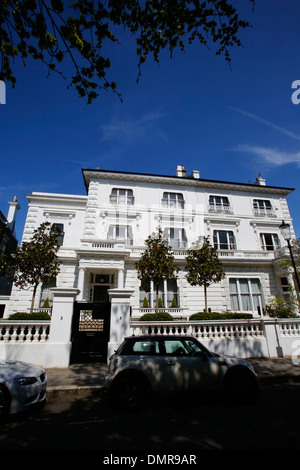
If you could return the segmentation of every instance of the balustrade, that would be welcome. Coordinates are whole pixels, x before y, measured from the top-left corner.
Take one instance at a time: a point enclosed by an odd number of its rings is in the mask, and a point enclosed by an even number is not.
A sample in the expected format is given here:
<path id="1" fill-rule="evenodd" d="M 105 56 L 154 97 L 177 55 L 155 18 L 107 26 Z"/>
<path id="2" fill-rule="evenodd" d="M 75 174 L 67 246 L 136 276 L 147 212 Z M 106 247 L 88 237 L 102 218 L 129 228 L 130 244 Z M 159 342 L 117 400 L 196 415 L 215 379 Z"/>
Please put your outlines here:
<path id="1" fill-rule="evenodd" d="M 19 322 L 6 320 L 0 320 L 0 342 L 2 341 L 5 343 L 30 343 L 34 342 L 43 343 L 47 341 L 49 336 L 50 326 L 50 322 L 46 321 L 34 322 L 29 322 L 25 321 Z"/>

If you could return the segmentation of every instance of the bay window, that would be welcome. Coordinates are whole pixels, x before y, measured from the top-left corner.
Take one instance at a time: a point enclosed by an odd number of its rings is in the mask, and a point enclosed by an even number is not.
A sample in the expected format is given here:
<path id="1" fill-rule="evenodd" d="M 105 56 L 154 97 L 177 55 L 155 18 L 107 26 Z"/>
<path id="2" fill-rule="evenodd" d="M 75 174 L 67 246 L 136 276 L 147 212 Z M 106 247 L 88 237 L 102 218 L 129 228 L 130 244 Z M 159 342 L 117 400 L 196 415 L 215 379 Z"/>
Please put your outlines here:
<path id="1" fill-rule="evenodd" d="M 273 251 L 278 249 L 279 247 L 280 249 L 280 244 L 278 235 L 275 233 L 261 233 L 260 236 L 261 246 L 264 251 Z"/>
<path id="2" fill-rule="evenodd" d="M 214 246 L 216 249 L 223 250 L 233 250 L 236 248 L 235 243 L 235 238 L 233 232 L 231 231 L 215 230 L 213 233 L 213 240 Z"/>
<path id="3" fill-rule="evenodd" d="M 231 307 L 233 311 L 262 311 L 262 299 L 261 284 L 258 278 L 249 279 L 245 278 L 230 278 L 229 281 L 229 287 L 231 303 Z"/>

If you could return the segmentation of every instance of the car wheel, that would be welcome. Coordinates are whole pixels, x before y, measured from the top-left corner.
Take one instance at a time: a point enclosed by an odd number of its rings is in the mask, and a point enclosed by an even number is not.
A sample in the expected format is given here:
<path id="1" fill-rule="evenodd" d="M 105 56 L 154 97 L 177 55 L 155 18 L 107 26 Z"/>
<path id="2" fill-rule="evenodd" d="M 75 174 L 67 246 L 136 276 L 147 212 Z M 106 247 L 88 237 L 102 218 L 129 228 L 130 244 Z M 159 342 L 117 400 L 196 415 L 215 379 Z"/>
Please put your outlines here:
<path id="1" fill-rule="evenodd" d="M 124 376 L 118 380 L 118 383 L 116 389 L 116 398 L 118 402 L 122 409 L 129 411 L 133 411 L 139 409 L 142 405 L 147 395 L 148 389 L 144 380 L 140 378 L 132 376 Z"/>
<path id="2" fill-rule="evenodd" d="M 4 385 L 0 385 L 0 420 L 7 416 L 9 412 L 10 404 L 10 399 L 9 394 L 5 386 Z"/>
<path id="3" fill-rule="evenodd" d="M 226 397 L 232 401 L 240 403 L 243 402 L 243 403 L 251 401 L 255 399 L 257 395 L 258 389 L 256 381 L 251 372 L 244 368 L 240 368 L 238 367 L 230 369 L 225 377 L 224 387 L 225 386 Z"/>

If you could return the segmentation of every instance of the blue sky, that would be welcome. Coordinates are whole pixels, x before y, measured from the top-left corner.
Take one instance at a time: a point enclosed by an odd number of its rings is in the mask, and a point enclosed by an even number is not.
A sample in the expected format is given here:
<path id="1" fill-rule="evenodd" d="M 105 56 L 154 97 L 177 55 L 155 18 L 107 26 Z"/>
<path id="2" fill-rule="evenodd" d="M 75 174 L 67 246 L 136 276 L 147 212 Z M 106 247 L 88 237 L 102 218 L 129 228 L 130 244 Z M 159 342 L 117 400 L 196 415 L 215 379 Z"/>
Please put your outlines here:
<path id="1" fill-rule="evenodd" d="M 297 188 L 288 198 L 297 237 L 300 237 L 300 194 L 298 185 L 300 173 L 300 105 L 292 104 L 292 82 L 300 79 L 299 50 L 299 32 L 300 2 L 293 0 L 257 0 L 253 14 L 249 0 L 240 0 L 235 2 L 243 16 L 254 26 L 241 34 L 244 47 L 232 50 L 232 65 L 230 69 L 224 59 L 195 43 L 183 53 L 177 51 L 171 60 L 167 52 L 162 54 L 159 67 L 150 60 L 144 65 L 139 83 L 135 83 L 138 73 L 135 41 L 123 34 L 121 44 L 108 51 L 113 62 L 108 76 L 116 81 L 123 98 L 123 103 L 113 93 L 104 93 L 91 106 L 78 97 L 74 89 L 67 90 L 67 82 L 54 74 L 47 80 L 47 71 L 42 64 L 34 62 L 24 68 L 22 64 L 16 64 L 17 88 L 6 87 L 6 105 L 0 105 L 0 210 L 7 216 L 8 203 L 16 194 L 22 207 L 18 215 L 17 234 L 21 238 L 27 210 L 26 194 L 36 191 L 77 194 L 85 194 L 81 168 L 93 168 L 174 175 L 177 164 L 184 164 L 189 174 L 196 168 L 204 179 L 226 180 L 246 183 L 255 181 L 256 172 L 266 178 L 268 185 Z"/>

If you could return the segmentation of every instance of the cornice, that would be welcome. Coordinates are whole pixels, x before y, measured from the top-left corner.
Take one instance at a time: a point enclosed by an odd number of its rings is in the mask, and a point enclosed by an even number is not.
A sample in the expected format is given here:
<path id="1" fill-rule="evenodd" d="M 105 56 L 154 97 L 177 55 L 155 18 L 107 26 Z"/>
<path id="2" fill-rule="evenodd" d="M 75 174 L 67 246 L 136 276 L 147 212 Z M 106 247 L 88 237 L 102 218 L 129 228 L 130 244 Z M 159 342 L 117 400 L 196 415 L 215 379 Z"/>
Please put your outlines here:
<path id="1" fill-rule="evenodd" d="M 86 169 L 82 169 L 83 176 L 86 189 L 88 192 L 88 187 L 91 180 L 106 180 L 127 182 L 149 183 L 161 185 L 173 185 L 191 187 L 202 189 L 215 189 L 224 190 L 232 192 L 243 192 L 278 195 L 285 196 L 292 192 L 295 188 L 290 188 L 258 185 L 246 183 L 242 183 L 202 179 L 198 179 L 191 176 L 187 177 L 170 176 L 150 174 L 115 171 Z"/>

